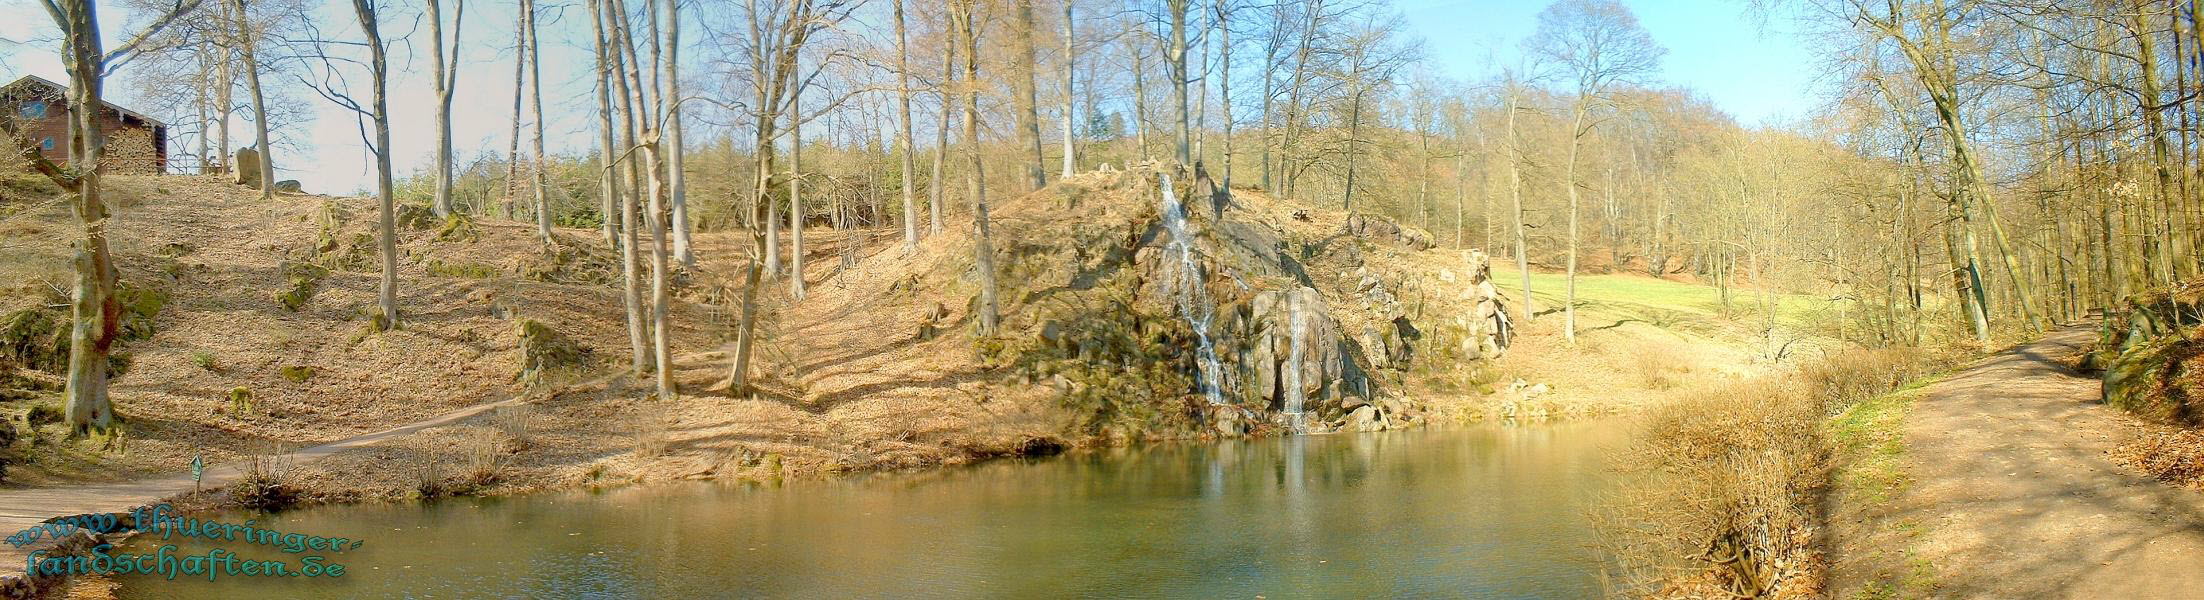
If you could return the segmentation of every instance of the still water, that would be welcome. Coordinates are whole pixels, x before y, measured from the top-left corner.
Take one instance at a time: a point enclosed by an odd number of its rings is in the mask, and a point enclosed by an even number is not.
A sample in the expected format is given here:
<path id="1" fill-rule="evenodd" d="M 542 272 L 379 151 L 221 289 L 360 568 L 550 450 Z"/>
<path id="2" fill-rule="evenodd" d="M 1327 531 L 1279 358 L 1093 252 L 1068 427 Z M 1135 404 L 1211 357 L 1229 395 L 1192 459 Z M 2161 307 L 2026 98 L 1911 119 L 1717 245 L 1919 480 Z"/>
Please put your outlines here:
<path id="1" fill-rule="evenodd" d="M 123 598 L 786 597 L 844 598 L 1265 597 L 1588 597 L 1600 593 L 1587 510 L 1610 476 L 1600 463 L 1601 448 L 1627 435 L 1623 422 L 1604 421 L 1166 445 L 770 486 L 702 483 L 402 505 L 322 507 L 257 518 L 257 527 L 368 541 L 361 548 L 328 557 L 347 568 L 342 578 L 223 577 L 216 581 L 122 576 Z M 255 560 L 299 558 L 268 547 L 229 541 L 221 546 Z M 140 537 L 125 552 L 149 551 L 154 544 Z M 182 551 L 212 547 L 202 542 L 179 544 Z"/>

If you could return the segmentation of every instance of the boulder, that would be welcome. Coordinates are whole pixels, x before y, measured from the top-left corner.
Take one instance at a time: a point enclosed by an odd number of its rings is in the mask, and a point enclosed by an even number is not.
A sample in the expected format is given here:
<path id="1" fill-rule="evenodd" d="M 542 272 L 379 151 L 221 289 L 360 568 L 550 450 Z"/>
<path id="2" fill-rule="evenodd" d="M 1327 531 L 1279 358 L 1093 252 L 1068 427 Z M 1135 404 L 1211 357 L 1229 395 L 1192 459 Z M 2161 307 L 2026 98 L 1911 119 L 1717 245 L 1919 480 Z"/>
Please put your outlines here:
<path id="1" fill-rule="evenodd" d="M 1394 352 L 1389 338 L 1385 333 L 1384 328 L 1376 324 L 1365 325 L 1358 340 L 1373 367 L 1380 369 L 1389 369 L 1397 366 L 1392 359 Z"/>
<path id="2" fill-rule="evenodd" d="M 1357 432 L 1367 432 L 1380 431 L 1384 429 L 1384 422 L 1379 410 L 1372 406 L 1364 405 L 1350 412 L 1346 429 Z"/>
<path id="3" fill-rule="evenodd" d="M 256 189 L 260 187 L 262 178 L 261 173 L 262 164 L 260 153 L 254 148 L 248 146 L 237 150 L 233 158 L 232 167 L 233 183 L 244 185 Z"/>

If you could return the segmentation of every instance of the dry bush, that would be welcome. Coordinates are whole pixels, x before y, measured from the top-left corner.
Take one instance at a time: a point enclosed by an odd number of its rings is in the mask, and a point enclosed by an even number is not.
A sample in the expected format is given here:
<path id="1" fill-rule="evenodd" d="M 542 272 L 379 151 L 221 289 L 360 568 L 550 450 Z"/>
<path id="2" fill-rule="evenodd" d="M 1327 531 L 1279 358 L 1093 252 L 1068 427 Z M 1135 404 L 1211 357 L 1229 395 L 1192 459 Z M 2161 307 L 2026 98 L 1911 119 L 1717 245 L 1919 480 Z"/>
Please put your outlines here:
<path id="1" fill-rule="evenodd" d="M 1806 363 L 1799 368 L 1798 376 L 1804 391 L 1831 411 L 1841 411 L 1854 403 L 1899 389 L 1911 382 L 1947 368 L 1955 361 L 1946 353 L 1909 347 L 1867 348 L 1853 347 L 1829 354 L 1819 360 Z"/>
<path id="2" fill-rule="evenodd" d="M 413 453 L 412 472 L 415 477 L 416 491 L 421 499 L 432 499 L 446 495 L 449 491 L 441 462 L 442 454 L 440 449 L 426 444 L 417 444 Z"/>
<path id="3" fill-rule="evenodd" d="M 298 502 L 300 494 L 294 483 L 296 478 L 295 461 L 287 449 L 278 446 L 250 455 L 246 473 L 230 486 L 229 494 L 233 503 L 248 509 L 272 512 L 288 508 Z"/>
<path id="4" fill-rule="evenodd" d="M 1953 353 L 1900 347 L 1847 349 L 1801 365 L 1795 374 L 1718 384 L 1691 392 L 1645 413 L 1642 432 L 1616 458 L 1617 467 L 1633 475 L 1596 516 L 1607 550 L 1620 572 L 1613 582 L 1622 595 L 1640 597 L 1812 597 L 1822 586 L 1822 559 L 1811 542 L 1819 526 L 1817 507 L 1829 475 L 1830 446 L 1824 427 L 1826 417 L 1860 401 L 1894 391 L 1957 362 Z"/>
<path id="5" fill-rule="evenodd" d="M 505 464 L 505 444 L 501 438 L 502 432 L 492 428 L 474 428 L 469 430 L 460 443 L 467 469 L 462 475 L 462 480 L 457 487 L 473 490 L 493 484 L 500 478 Z"/>
<path id="6" fill-rule="evenodd" d="M 1619 572 L 1613 582 L 1620 594 L 1639 597 L 1765 597 L 1805 597 L 1818 592 L 1822 561 L 1811 542 L 1817 527 L 1814 510 L 1827 467 L 1819 404 L 1779 379 L 1761 379 L 1727 384 L 1647 411 L 1639 438 L 1618 453 L 1617 466 L 1632 475 L 1596 517 L 1608 552 Z"/>
<path id="7" fill-rule="evenodd" d="M 534 418 L 534 410 L 532 405 L 525 403 L 518 403 L 496 407 L 491 418 L 492 425 L 499 431 L 503 432 L 514 449 L 525 449 L 531 444 L 530 431 Z"/>
<path id="8" fill-rule="evenodd" d="M 663 412 L 646 406 L 636 410 L 631 420 L 636 442 L 635 454 L 639 457 L 650 458 L 666 455 L 669 444 L 669 425 Z"/>
<path id="9" fill-rule="evenodd" d="M 1642 385 L 1647 389 L 1664 390 L 1675 388 L 1680 382 L 1676 376 L 1690 372 L 1689 349 L 1677 343 L 1651 340 L 1638 345 L 1634 359 Z"/>

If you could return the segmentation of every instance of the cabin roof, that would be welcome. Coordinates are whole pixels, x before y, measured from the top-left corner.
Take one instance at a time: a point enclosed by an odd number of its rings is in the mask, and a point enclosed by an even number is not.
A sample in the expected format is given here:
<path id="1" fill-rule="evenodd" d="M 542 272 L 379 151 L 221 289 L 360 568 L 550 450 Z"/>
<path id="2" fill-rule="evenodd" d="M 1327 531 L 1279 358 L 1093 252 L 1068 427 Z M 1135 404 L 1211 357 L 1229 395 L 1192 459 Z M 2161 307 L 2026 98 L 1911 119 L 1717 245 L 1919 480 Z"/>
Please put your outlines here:
<path id="1" fill-rule="evenodd" d="M 35 75 L 26 75 L 16 80 L 0 87 L 0 91 L 16 89 L 26 87 L 42 87 L 66 97 L 69 87 Z M 168 124 L 160 120 L 115 104 L 103 100 L 101 104 L 124 115 L 143 121 L 152 125 L 166 128 Z"/>

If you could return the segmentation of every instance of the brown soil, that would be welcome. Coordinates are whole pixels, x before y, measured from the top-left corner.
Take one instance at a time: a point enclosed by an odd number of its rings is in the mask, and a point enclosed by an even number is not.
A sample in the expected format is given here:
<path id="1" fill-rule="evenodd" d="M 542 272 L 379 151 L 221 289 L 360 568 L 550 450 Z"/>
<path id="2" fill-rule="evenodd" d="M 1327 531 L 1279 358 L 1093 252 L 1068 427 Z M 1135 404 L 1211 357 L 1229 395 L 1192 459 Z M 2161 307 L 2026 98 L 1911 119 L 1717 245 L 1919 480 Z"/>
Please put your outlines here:
<path id="1" fill-rule="evenodd" d="M 1905 594 L 1933 597 L 2032 598 L 2186 598 L 2204 588 L 2204 571 L 2197 561 L 2204 548 L 2204 495 L 2161 483 L 2120 464 L 2110 453 L 2142 429 L 2132 420 L 2096 403 L 2098 383 L 2067 368 L 2091 335 L 2089 326 L 2061 328 L 2042 340 L 1997 354 L 1925 389 L 1905 427 L 1905 484 L 1887 503 L 1840 507 L 1833 516 L 1832 596 L 1840 598 L 1891 597 L 1892 580 L 1912 580 Z"/>

